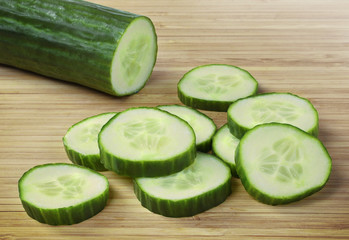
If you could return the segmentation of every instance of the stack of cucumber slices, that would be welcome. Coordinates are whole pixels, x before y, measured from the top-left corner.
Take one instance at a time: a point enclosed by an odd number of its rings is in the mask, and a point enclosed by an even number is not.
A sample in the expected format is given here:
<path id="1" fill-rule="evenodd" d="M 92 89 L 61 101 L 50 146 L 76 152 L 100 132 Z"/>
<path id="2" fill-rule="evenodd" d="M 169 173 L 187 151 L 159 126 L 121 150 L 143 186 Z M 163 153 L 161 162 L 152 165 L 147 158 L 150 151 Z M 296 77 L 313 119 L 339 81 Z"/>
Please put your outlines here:
<path id="1" fill-rule="evenodd" d="M 178 105 L 163 105 L 155 107 L 130 108 L 118 113 L 113 112 L 101 114 L 87 118 L 73 125 L 63 138 L 63 144 L 70 160 L 77 165 L 69 164 L 48 164 L 35 167 L 26 172 L 19 182 L 20 198 L 28 215 L 41 222 L 55 225 L 78 223 L 96 214 L 106 206 L 108 194 L 108 180 L 97 171 L 111 170 L 118 174 L 134 178 L 134 191 L 142 206 L 157 214 L 170 217 L 185 217 L 194 215 L 210 209 L 224 202 L 231 192 L 231 182 L 232 176 L 239 178 L 247 192 L 254 198 L 263 203 L 273 205 L 288 203 L 302 199 L 320 190 L 327 183 L 331 170 L 331 159 L 325 147 L 317 137 L 319 128 L 317 111 L 308 100 L 289 93 L 271 93 L 257 94 L 257 82 L 247 71 L 233 66 L 215 64 L 197 67 L 185 74 L 178 84 L 179 99 L 188 106 Z M 227 122 L 217 131 L 215 123 L 206 115 L 200 112 L 196 108 L 214 111 L 227 111 Z M 206 153 L 212 150 L 212 154 Z"/>

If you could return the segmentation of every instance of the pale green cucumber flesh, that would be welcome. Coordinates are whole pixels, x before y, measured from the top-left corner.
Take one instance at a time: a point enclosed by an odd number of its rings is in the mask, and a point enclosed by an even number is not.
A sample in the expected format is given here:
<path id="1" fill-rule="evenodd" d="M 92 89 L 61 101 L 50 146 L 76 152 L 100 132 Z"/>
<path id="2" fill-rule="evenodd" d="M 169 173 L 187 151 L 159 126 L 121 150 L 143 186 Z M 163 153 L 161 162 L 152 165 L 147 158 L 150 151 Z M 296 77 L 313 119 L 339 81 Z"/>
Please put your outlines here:
<path id="1" fill-rule="evenodd" d="M 211 118 L 195 109 L 186 106 L 174 105 L 163 105 L 157 107 L 160 109 L 166 111 L 179 117 L 186 121 L 193 128 L 196 138 L 196 145 L 197 151 L 204 152 L 208 152 L 211 148 L 212 138 L 216 130 L 216 126 Z"/>
<path id="2" fill-rule="evenodd" d="M 103 113 L 85 119 L 75 124 L 69 128 L 67 132 L 63 138 L 63 143 L 64 147 L 69 159 L 74 163 L 80 165 L 99 171 L 106 170 L 104 166 L 100 161 L 100 156 L 98 144 L 98 135 L 100 131 L 104 124 L 112 118 L 117 113 Z"/>
<path id="3" fill-rule="evenodd" d="M 316 110 L 309 100 L 290 93 L 265 93 L 241 99 L 231 104 L 227 112 L 228 114 L 228 125 L 231 132 L 234 135 L 238 138 L 240 138 L 250 129 L 259 124 L 274 122 L 284 123 L 293 125 L 315 136 L 318 136 L 318 114 Z"/>
<path id="4" fill-rule="evenodd" d="M 107 169 L 114 171 L 119 174 L 133 177 L 152 176 L 158 176 L 167 175 L 181 170 L 191 164 L 194 160 L 196 154 L 195 143 L 195 136 L 194 132 L 187 122 L 174 115 L 156 108 L 140 107 L 142 108 L 131 108 L 120 113 L 111 119 L 101 130 L 98 141 L 101 155 L 101 161 Z"/>
<path id="5" fill-rule="evenodd" d="M 209 65 L 205 65 L 194 68 L 185 74 L 178 83 L 178 97 L 184 104 L 195 108 L 214 111 L 226 111 L 231 103 L 241 98 L 253 95 L 257 92 L 258 84 L 256 80 L 246 71 L 240 68 L 234 66 L 221 64 L 213 64 Z"/>
<path id="6" fill-rule="evenodd" d="M 226 163 L 227 163 L 231 170 L 234 177 L 238 177 L 236 170 L 235 157 L 235 150 L 239 143 L 239 139 L 238 139 L 233 135 L 231 134 L 227 125 L 228 124 L 225 124 L 217 131 L 213 138 L 212 143 L 212 150 L 214 154 Z"/>
<path id="7" fill-rule="evenodd" d="M 272 205 L 285 204 L 302 199 L 318 191 L 324 187 L 330 175 L 332 163 L 331 159 L 324 145 L 315 137 L 292 125 L 279 123 L 267 123 L 256 126 L 245 134 L 240 141 L 236 153 L 236 166 L 237 172 L 245 188 L 250 195 L 259 201 Z"/>
<path id="8" fill-rule="evenodd" d="M 137 197 L 144 207 L 153 212 L 168 217 L 185 217 L 192 216 L 205 211 L 218 205 L 223 202 L 231 194 L 231 173 L 229 167 L 216 157 L 208 154 L 198 152 L 194 163 L 180 172 L 168 176 L 153 178 L 136 178 L 134 181 L 134 190 Z"/>
<path id="9" fill-rule="evenodd" d="M 135 93 L 141 89 L 149 78 L 156 61 L 157 49 L 157 38 L 153 24 L 149 18 L 84 1 L 76 0 L 46 0 L 34 1 L 19 0 L 15 1 L 3 1 L 0 7 L 0 63 L 31 71 L 46 76 L 75 83 L 99 90 L 117 96 L 129 95 Z"/>
<path id="10" fill-rule="evenodd" d="M 109 193 L 109 184 L 107 178 L 101 174 L 90 169 L 77 165 L 60 163 L 54 164 L 46 164 L 37 166 L 32 168 L 22 175 L 18 183 L 19 195 L 24 208 L 28 215 L 39 222 L 46 223 L 52 225 L 68 225 L 78 223 L 91 217 L 103 210 L 106 205 Z"/>

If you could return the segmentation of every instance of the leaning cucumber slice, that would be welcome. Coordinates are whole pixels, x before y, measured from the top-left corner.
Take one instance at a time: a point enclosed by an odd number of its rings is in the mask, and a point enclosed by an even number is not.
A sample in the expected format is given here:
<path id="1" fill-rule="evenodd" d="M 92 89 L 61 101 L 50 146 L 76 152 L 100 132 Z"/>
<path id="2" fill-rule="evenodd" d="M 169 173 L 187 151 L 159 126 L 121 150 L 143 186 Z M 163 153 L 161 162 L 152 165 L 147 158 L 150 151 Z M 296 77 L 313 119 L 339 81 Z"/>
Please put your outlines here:
<path id="1" fill-rule="evenodd" d="M 184 104 L 195 108 L 214 111 L 226 111 L 231 103 L 238 99 L 253 95 L 256 93 L 258 85 L 257 81 L 251 76 L 251 74 L 244 70 L 234 66 L 221 64 L 212 64 L 210 65 L 205 65 L 197 67 L 186 73 L 178 83 L 178 97 Z"/>
<path id="2" fill-rule="evenodd" d="M 94 170 L 101 171 L 106 169 L 100 161 L 100 157 L 98 143 L 98 135 L 101 129 L 106 122 L 110 120 L 111 117 L 115 116 L 116 113 L 104 113 L 102 114 L 96 115 L 85 119 L 75 124 L 69 128 L 66 134 L 63 138 L 63 144 L 67 154 L 69 158 L 73 163 L 85 166 Z"/>
<path id="3" fill-rule="evenodd" d="M 321 142 L 315 137 L 289 124 L 273 123 L 258 125 L 243 136 L 236 151 L 236 166 L 237 172 L 245 188 L 250 195 L 261 202 L 272 205 L 283 204 L 299 200 L 304 198 L 322 189 L 328 180 L 331 170 L 331 159 L 327 151 Z"/>
<path id="4" fill-rule="evenodd" d="M 195 136 L 194 132 L 188 123 L 178 117 L 167 112 L 156 108 L 151 108 L 144 107 L 140 108 L 131 108 L 118 114 L 109 121 L 102 129 L 99 135 L 99 145 L 101 157 L 101 161 L 107 169 L 114 171 L 121 175 L 126 175 L 132 177 L 151 177 L 167 175 L 180 171 L 189 165 L 194 161 L 196 153 L 195 144 Z"/>
<path id="5" fill-rule="evenodd" d="M 225 124 L 217 131 L 213 138 L 212 143 L 212 149 L 213 153 L 225 162 L 226 162 L 231 169 L 233 177 L 238 177 L 236 170 L 235 157 L 235 152 L 236 148 L 239 143 L 239 139 L 238 139 L 233 135 L 231 134 L 227 125 L 228 124 Z"/>
<path id="6" fill-rule="evenodd" d="M 212 138 L 216 130 L 216 126 L 212 119 L 200 112 L 194 109 L 185 106 L 175 105 L 166 105 L 162 106 L 158 106 L 159 109 L 166 111 L 179 117 L 186 121 L 193 128 L 196 138 L 196 146 L 197 150 L 203 152 L 207 152 L 211 150 L 211 146 Z"/>
<path id="7" fill-rule="evenodd" d="M 167 176 L 155 178 L 136 178 L 134 181 L 134 188 L 136 196 L 144 207 L 155 213 L 170 217 L 181 217 L 192 216 L 207 210 L 216 206 L 223 202 L 231 194 L 231 173 L 229 167 L 216 157 L 208 154 L 198 152 L 194 163 L 180 172 Z"/>
<path id="8" fill-rule="evenodd" d="M 91 217 L 103 210 L 107 202 L 109 191 L 109 184 L 107 178 L 101 174 L 90 169 L 77 165 L 60 163 L 54 164 L 46 164 L 37 166 L 32 168 L 22 175 L 18 183 L 19 195 L 24 208 L 28 215 L 40 222 L 52 225 L 68 225 L 78 223 Z"/>
<path id="9" fill-rule="evenodd" d="M 300 128 L 305 131 L 315 136 L 318 136 L 318 114 L 316 110 L 309 100 L 305 99 L 293 94 L 287 93 L 267 93 L 241 99 L 232 104 L 227 111 L 228 115 L 228 125 L 230 130 L 237 138 L 241 138 L 245 132 L 259 124 L 273 122 L 277 122 L 290 124 Z"/>

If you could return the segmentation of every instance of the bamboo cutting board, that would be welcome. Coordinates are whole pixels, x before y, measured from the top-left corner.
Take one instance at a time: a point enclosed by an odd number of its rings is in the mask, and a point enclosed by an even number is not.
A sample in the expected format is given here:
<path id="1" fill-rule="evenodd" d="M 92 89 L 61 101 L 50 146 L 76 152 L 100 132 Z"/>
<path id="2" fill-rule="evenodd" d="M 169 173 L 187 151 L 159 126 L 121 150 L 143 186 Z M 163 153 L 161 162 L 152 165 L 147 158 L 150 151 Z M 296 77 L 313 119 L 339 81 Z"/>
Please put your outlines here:
<path id="1" fill-rule="evenodd" d="M 73 84 L 50 79 L 0 64 L 0 239 L 137 239 L 213 239 L 349 239 L 349 9 L 349 1 L 341 0 L 253 0 L 249 1 L 237 0 L 165 0 L 129 1 L 94 0 L 93 2 L 148 16 L 153 20 L 157 31 L 159 48 L 158 59 L 152 76 L 146 87 L 134 96 L 117 98 Z M 293 93 L 309 99 L 318 110 L 320 118 L 320 137 L 333 159 L 333 168 L 329 182 L 321 191 L 301 201 L 283 206 L 270 206 L 257 202 L 247 194 L 238 179 L 233 179 L 232 187 L 233 193 L 222 205 L 192 217 L 175 219 L 163 217 L 152 213 L 140 205 L 133 192 L 131 179 L 118 176 L 110 171 L 104 172 L 111 184 L 111 195 L 107 207 L 96 216 L 79 224 L 56 227 L 38 223 L 26 215 L 18 197 L 17 181 L 26 170 L 38 164 L 69 161 L 64 151 L 61 139 L 71 125 L 86 117 L 108 111 L 119 111 L 138 106 L 156 106 L 160 104 L 180 104 L 177 95 L 176 84 L 185 72 L 196 66 L 211 63 L 232 64 L 248 70 L 260 83 L 260 92 L 280 91 Z M 220 128 L 226 121 L 226 113 L 204 111 Z"/>

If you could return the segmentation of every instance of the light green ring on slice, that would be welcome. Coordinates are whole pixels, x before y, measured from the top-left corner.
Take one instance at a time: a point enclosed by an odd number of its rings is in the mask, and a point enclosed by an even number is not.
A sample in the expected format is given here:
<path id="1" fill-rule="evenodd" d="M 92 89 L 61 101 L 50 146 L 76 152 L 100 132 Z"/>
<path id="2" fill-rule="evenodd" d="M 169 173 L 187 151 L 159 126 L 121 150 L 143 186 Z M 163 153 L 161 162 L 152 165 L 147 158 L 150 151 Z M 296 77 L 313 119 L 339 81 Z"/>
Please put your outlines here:
<path id="1" fill-rule="evenodd" d="M 225 124 L 217 131 L 213 138 L 212 143 L 212 150 L 214 154 L 226 163 L 227 163 L 231 170 L 233 176 L 238 178 L 237 171 L 236 173 L 235 154 L 235 150 L 239 143 L 239 139 L 238 139 L 233 135 L 231 134 L 227 125 L 228 124 Z"/>
<path id="2" fill-rule="evenodd" d="M 198 152 L 195 160 L 193 164 L 181 171 L 172 175 L 155 178 L 136 178 L 134 181 L 134 190 L 137 197 L 143 206 L 154 213 L 169 217 L 185 217 L 192 216 L 210 209 L 224 202 L 231 192 L 231 173 L 228 166 L 215 156 Z"/>
<path id="3" fill-rule="evenodd" d="M 69 159 L 74 163 L 80 165 L 90 168 L 94 170 L 101 171 L 107 170 L 104 166 L 100 161 L 100 151 L 98 145 L 98 135 L 100 131 L 104 124 L 108 122 L 116 113 L 114 112 L 109 112 L 96 115 L 82 120 L 70 127 L 67 132 L 63 138 L 63 143 L 64 147 Z"/>
<path id="4" fill-rule="evenodd" d="M 156 107 L 162 110 L 166 111 L 179 117 L 188 122 L 188 123 L 193 129 L 196 136 L 196 145 L 197 151 L 203 152 L 207 152 L 211 150 L 212 138 L 216 131 L 216 126 L 212 119 L 206 115 L 195 109 L 186 106 L 176 105 L 163 105 Z"/>
<path id="5" fill-rule="evenodd" d="M 183 76 L 178 83 L 177 87 L 179 100 L 186 105 L 194 108 L 213 111 L 226 111 L 231 103 L 239 99 L 256 94 L 258 86 L 258 82 L 254 79 L 250 73 L 245 70 L 235 66 L 224 64 L 210 64 L 208 65 L 203 65 L 192 69 Z"/>
<path id="6" fill-rule="evenodd" d="M 284 123 L 293 125 L 315 136 L 318 136 L 319 126 L 319 122 L 317 110 L 314 107 L 309 100 L 290 93 L 279 93 L 273 92 L 271 93 L 265 93 L 241 99 L 231 104 L 227 112 L 228 124 L 231 133 L 238 138 L 240 138 L 250 129 L 259 124 L 274 122 Z"/>
<path id="7" fill-rule="evenodd" d="M 79 223 L 95 215 L 104 209 L 107 203 L 109 192 L 109 182 L 105 176 L 91 169 L 78 165 L 62 163 L 49 164 L 39 165 L 32 168 L 25 172 L 18 182 L 19 197 L 25 210 L 30 217 L 42 223 L 53 225 L 67 225 Z"/>
<path id="8" fill-rule="evenodd" d="M 329 178 L 332 166 L 332 160 L 325 147 L 319 139 L 292 125 L 279 123 L 265 123 L 257 126 L 247 132 L 241 139 L 236 151 L 236 169 L 239 176 L 244 187 L 252 197 L 261 202 L 272 205 L 284 204 L 300 200 L 311 195 L 324 187 Z"/>
<path id="9" fill-rule="evenodd" d="M 119 174 L 134 177 L 151 177 L 167 175 L 180 171 L 189 165 L 194 161 L 196 154 L 195 141 L 195 135 L 193 130 L 187 122 L 176 116 L 160 109 L 147 107 L 141 107 L 137 108 L 130 108 L 116 115 L 105 124 L 100 132 L 98 140 L 100 151 L 101 161 L 106 168 Z"/>

